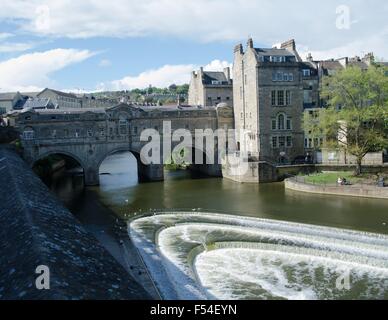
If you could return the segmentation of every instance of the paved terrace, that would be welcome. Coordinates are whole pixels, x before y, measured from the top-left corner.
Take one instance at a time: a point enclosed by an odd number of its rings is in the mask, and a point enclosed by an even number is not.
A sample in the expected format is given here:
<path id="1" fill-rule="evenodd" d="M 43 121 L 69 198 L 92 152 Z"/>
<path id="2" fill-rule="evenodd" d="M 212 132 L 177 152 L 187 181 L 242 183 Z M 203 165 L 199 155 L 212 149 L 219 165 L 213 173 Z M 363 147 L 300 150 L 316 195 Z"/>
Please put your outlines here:
<path id="1" fill-rule="evenodd" d="M 143 290 L 99 243 L 93 236 L 86 232 L 80 224 L 66 208 L 51 194 L 47 188 L 18 155 L 12 150 L 0 146 L 0 221 L 1 225 L 0 242 L 0 299 L 149 299 L 148 294 Z M 38 265 L 47 265 L 50 269 L 50 290 L 37 290 L 35 286 L 36 277 L 35 270 Z"/>

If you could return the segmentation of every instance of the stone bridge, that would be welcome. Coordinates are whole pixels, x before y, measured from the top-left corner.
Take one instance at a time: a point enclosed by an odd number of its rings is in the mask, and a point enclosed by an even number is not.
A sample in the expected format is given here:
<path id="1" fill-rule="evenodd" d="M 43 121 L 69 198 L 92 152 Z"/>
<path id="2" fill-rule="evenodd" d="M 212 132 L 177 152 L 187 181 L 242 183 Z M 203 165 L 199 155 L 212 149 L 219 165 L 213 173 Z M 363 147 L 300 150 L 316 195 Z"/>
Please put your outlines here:
<path id="1" fill-rule="evenodd" d="M 39 160 L 54 154 L 64 155 L 72 158 L 77 161 L 84 171 L 85 185 L 99 185 L 99 168 L 104 159 L 114 153 L 121 151 L 129 151 L 137 158 L 139 180 L 157 181 L 163 179 L 163 159 L 158 163 L 144 163 L 140 156 L 140 151 L 149 142 L 140 140 L 141 132 L 146 129 L 152 129 L 162 137 L 160 143 L 160 153 L 163 154 L 163 129 L 166 122 L 171 124 L 171 130 L 185 129 L 191 133 L 194 140 L 194 129 L 233 129 L 233 109 L 225 104 L 221 104 L 216 107 L 204 107 L 182 106 L 139 107 L 126 104 L 121 104 L 108 109 L 67 109 L 45 110 L 30 110 L 18 114 L 15 120 L 15 124 L 21 134 L 24 158 L 31 167 Z M 191 168 L 212 176 L 221 176 L 221 167 L 218 163 L 219 139 L 214 139 L 215 160 L 209 161 L 209 155 L 204 152 L 205 164 L 194 164 Z M 172 141 L 172 149 L 181 141 Z"/>

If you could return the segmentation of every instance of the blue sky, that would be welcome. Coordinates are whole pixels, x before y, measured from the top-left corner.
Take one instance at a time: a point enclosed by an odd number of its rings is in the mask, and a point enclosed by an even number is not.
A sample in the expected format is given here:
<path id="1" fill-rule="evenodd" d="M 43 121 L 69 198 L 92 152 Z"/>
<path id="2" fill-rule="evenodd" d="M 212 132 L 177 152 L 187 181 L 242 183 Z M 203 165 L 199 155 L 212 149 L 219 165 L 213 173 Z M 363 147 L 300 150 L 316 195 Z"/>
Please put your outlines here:
<path id="1" fill-rule="evenodd" d="M 360 0 L 327 1 L 301 0 L 294 2 L 278 0 L 135 0 L 73 0 L 0 0 L 0 91 L 29 91 L 49 87 L 70 91 L 85 90 L 83 91 L 129 89 L 148 85 L 167 86 L 172 83 L 188 82 L 191 70 L 204 65 L 206 69 L 219 70 L 233 62 L 233 46 L 240 42 L 245 43 L 248 36 L 252 36 L 256 46 L 270 46 L 294 37 L 303 58 L 310 51 L 316 59 L 361 55 L 371 51 L 379 58 L 388 59 L 388 25 L 386 21 L 388 5 L 385 1 L 377 0 L 364 1 Z"/>

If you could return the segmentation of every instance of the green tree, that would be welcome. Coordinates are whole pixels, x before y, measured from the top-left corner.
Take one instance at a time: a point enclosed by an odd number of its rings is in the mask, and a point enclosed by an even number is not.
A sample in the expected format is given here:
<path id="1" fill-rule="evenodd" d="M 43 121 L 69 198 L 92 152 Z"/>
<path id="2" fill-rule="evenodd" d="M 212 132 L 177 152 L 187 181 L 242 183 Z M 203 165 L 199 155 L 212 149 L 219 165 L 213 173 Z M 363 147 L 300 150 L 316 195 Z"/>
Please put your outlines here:
<path id="1" fill-rule="evenodd" d="M 325 142 L 327 147 L 340 149 L 355 157 L 357 165 L 355 174 L 358 175 L 362 172 L 362 160 L 368 152 L 380 151 L 387 146 L 387 135 L 386 122 L 388 118 L 388 85 L 387 68 L 378 65 L 374 65 L 366 70 L 362 70 L 357 67 L 350 67 L 340 71 L 330 77 L 324 79 L 321 95 L 327 102 L 327 108 L 321 111 L 318 124 L 311 121 L 306 125 L 315 127 L 315 132 L 322 132 L 325 137 Z"/>

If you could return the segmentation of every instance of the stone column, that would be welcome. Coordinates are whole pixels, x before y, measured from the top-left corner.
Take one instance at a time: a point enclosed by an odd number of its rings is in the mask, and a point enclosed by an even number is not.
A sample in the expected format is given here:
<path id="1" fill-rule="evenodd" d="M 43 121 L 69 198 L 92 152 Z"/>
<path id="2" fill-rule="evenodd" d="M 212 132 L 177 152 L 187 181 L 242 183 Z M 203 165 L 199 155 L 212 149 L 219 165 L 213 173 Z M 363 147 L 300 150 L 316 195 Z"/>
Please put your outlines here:
<path id="1" fill-rule="evenodd" d="M 164 168 L 162 164 L 155 164 L 145 165 L 140 162 L 138 162 L 138 170 L 139 180 L 142 181 L 163 181 L 164 179 Z"/>
<path id="2" fill-rule="evenodd" d="M 98 169 L 92 168 L 88 168 L 84 170 L 84 180 L 85 186 L 94 186 L 99 185 L 99 174 Z"/>

